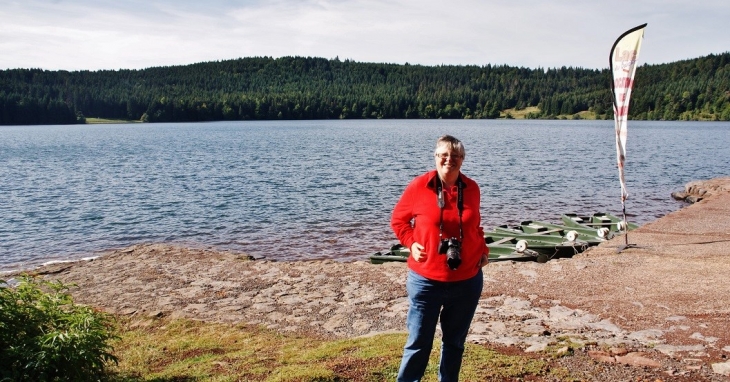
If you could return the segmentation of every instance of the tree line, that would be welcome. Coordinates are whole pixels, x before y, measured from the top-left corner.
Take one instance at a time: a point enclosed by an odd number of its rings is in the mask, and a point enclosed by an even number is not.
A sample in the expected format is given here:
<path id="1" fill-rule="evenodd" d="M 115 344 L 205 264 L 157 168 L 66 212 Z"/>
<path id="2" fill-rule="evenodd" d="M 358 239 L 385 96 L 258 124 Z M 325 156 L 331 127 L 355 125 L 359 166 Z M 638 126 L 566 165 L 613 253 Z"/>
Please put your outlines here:
<path id="1" fill-rule="evenodd" d="M 230 60 L 136 70 L 69 71 L 50 71 L 38 69 L 13 69 L 0 71 L 0 124 L 7 125 L 84 123 L 87 117 L 155 122 L 179 122 L 231 120 L 417 118 L 483 119 L 500 118 L 505 110 L 535 108 L 527 117 L 544 119 L 575 117 L 582 112 L 590 112 L 595 118 L 613 119 L 609 69 L 598 70 L 569 67 L 533 69 L 503 65 L 467 66 L 450 65 L 428 66 L 404 64 L 370 63 L 311 57 L 251 57 Z M 648 120 L 730 120 L 730 52 L 670 63 L 638 66 L 631 102 L 629 118 Z"/>

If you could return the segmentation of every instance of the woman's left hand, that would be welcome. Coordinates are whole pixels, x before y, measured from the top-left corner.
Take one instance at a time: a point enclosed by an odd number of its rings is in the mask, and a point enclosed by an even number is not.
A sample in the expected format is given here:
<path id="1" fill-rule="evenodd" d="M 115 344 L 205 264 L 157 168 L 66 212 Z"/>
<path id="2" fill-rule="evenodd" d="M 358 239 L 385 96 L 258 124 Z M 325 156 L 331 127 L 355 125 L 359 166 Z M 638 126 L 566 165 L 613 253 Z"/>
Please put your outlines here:
<path id="1" fill-rule="evenodd" d="M 487 265 L 489 261 L 488 256 L 489 255 L 483 254 L 481 259 L 480 262 L 480 267 L 483 267 Z"/>

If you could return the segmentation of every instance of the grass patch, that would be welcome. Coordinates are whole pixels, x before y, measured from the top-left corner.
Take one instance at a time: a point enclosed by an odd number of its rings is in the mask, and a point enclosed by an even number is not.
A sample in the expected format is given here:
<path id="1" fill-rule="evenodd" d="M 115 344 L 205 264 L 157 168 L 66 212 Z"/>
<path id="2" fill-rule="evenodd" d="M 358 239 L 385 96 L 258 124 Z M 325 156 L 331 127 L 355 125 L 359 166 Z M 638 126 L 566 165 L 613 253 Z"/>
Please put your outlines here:
<path id="1" fill-rule="evenodd" d="M 513 119 L 529 119 L 531 113 L 534 119 L 541 111 L 538 107 L 532 106 L 522 109 L 506 109 L 500 113 L 500 118 Z M 549 119 L 570 120 L 590 120 L 603 119 L 607 116 L 597 114 L 593 111 L 589 110 L 590 111 L 582 111 L 575 114 L 564 114 L 548 117 Z"/>
<path id="2" fill-rule="evenodd" d="M 110 366 L 110 379 L 114 381 L 262 381 L 272 382 L 301 381 L 382 381 L 395 379 L 406 334 L 386 334 L 362 338 L 331 340 L 293 334 L 284 334 L 256 326 L 216 324 L 185 320 L 154 320 L 122 323 L 120 338 L 114 345 L 119 364 Z M 530 377 L 538 379 L 550 374 L 547 362 L 520 356 L 508 356 L 478 345 L 467 344 L 462 371 L 462 381 L 498 380 Z M 436 342 L 424 381 L 436 381 L 440 343 Z"/>
<path id="3" fill-rule="evenodd" d="M 514 108 L 510 109 L 506 109 L 500 113 L 500 118 L 506 118 L 508 115 L 511 116 L 511 119 L 525 119 L 527 114 L 532 113 L 539 113 L 540 109 L 536 106 L 533 106 L 522 109 L 518 109 L 520 110 Z"/>
<path id="4" fill-rule="evenodd" d="M 86 117 L 88 118 L 85 118 L 87 124 L 114 124 L 135 123 L 139 123 L 142 121 L 136 120 L 113 119 L 96 118 L 90 117 Z"/>

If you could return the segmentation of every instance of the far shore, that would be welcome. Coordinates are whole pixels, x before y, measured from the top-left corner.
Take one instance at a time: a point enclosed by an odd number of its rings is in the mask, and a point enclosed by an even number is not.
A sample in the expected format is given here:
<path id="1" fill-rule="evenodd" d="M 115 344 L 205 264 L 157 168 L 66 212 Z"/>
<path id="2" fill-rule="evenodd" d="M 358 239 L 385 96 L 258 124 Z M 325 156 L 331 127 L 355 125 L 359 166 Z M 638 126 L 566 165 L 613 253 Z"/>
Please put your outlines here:
<path id="1" fill-rule="evenodd" d="M 91 117 L 87 117 L 86 120 L 86 124 L 114 124 L 137 123 L 142 123 L 142 121 L 138 120 L 113 119 L 95 118 Z"/>
<path id="2" fill-rule="evenodd" d="M 521 120 L 528 119 L 529 114 L 538 114 L 541 110 L 535 106 L 528 107 L 519 109 L 516 108 L 506 109 L 500 112 L 500 117 L 497 119 L 512 119 Z M 140 120 L 120 119 L 113 119 L 90 117 L 85 117 L 86 124 L 114 124 L 137 123 L 144 123 Z M 555 116 L 555 120 L 596 120 L 598 116 L 593 111 L 582 111 L 568 116 L 563 114 Z"/>

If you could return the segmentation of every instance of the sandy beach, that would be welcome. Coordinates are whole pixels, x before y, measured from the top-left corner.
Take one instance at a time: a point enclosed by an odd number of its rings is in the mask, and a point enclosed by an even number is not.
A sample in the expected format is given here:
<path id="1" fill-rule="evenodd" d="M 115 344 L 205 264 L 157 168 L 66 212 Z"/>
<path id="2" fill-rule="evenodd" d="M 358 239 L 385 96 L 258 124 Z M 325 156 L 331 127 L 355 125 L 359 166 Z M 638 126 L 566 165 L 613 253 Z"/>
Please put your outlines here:
<path id="1" fill-rule="evenodd" d="M 653 378 L 657 380 L 730 380 L 730 249 L 730 177 L 688 184 L 686 194 L 703 199 L 628 233 L 629 248 L 617 252 L 626 239 L 622 235 L 568 259 L 552 260 L 544 264 L 532 263 L 494 262 L 484 268 L 485 287 L 468 341 L 533 354 L 567 348 L 576 353 L 560 362 L 608 371 L 591 379 Z M 253 260 L 246 254 L 150 243 L 112 251 L 92 260 L 49 265 L 32 271 L 44 277 L 78 285 L 71 290 L 76 301 L 129 317 L 180 317 L 213 322 L 254 323 L 278 330 L 330 337 L 353 337 L 405 330 L 406 297 L 405 292 L 406 265 L 402 263 L 369 265 L 366 253 L 361 261 L 345 263 L 329 260 L 285 262 Z"/>

